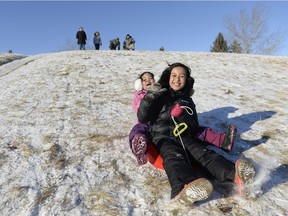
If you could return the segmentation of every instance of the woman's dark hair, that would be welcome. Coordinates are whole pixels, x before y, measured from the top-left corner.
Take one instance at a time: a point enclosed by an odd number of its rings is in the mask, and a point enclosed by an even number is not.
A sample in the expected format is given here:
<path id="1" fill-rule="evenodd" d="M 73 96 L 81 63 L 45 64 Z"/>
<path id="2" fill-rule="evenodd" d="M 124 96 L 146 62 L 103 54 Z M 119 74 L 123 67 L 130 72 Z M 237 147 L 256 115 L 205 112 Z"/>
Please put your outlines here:
<path id="1" fill-rule="evenodd" d="M 152 72 L 146 71 L 142 73 L 139 75 L 139 77 L 142 81 L 143 80 L 142 77 L 143 75 L 147 73 L 154 79 L 154 74 Z"/>
<path id="2" fill-rule="evenodd" d="M 194 79 L 190 76 L 191 74 L 191 69 L 187 66 L 181 63 L 177 62 L 170 65 L 163 71 L 161 76 L 158 82 L 161 84 L 162 88 L 169 88 L 169 81 L 171 72 L 173 68 L 177 67 L 181 67 L 185 69 L 187 78 L 185 85 L 183 89 L 183 91 L 189 93 L 189 92 L 193 87 L 194 83 Z"/>

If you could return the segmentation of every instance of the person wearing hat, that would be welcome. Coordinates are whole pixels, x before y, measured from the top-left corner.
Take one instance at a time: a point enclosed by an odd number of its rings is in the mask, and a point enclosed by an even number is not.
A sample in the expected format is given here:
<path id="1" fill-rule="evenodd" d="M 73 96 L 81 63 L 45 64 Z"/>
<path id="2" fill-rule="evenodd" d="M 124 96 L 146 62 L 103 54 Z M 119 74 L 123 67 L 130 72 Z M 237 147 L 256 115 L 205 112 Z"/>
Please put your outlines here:
<path id="1" fill-rule="evenodd" d="M 129 34 L 127 34 L 124 41 L 123 45 L 123 49 L 126 50 L 135 50 L 135 41 L 131 35 Z"/>
<path id="2" fill-rule="evenodd" d="M 110 40 L 110 45 L 109 46 L 110 50 L 116 50 L 116 49 L 120 50 L 120 44 L 119 37 L 114 38 L 116 39 Z"/>

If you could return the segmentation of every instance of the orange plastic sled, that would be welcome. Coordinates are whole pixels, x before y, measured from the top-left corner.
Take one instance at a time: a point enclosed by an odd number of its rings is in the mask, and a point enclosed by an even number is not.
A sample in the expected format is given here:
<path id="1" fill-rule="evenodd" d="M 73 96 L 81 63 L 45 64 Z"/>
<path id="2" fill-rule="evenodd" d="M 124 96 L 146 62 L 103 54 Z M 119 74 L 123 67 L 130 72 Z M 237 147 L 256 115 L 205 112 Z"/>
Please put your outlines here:
<path id="1" fill-rule="evenodd" d="M 146 155 L 147 157 L 149 162 L 154 166 L 159 169 L 165 170 L 164 169 L 163 164 L 163 160 L 162 158 L 152 144 L 148 144 L 148 149 Z"/>

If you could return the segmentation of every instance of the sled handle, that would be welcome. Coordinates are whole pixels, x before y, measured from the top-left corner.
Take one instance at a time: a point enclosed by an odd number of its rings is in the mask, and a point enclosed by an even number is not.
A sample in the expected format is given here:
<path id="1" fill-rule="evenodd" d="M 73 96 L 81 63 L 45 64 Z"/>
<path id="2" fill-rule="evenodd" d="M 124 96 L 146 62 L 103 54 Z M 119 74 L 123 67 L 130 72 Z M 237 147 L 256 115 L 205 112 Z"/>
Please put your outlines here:
<path id="1" fill-rule="evenodd" d="M 182 123 L 176 125 L 174 130 L 173 131 L 174 136 L 177 137 L 181 135 L 188 127 L 187 124 L 182 122 Z"/>

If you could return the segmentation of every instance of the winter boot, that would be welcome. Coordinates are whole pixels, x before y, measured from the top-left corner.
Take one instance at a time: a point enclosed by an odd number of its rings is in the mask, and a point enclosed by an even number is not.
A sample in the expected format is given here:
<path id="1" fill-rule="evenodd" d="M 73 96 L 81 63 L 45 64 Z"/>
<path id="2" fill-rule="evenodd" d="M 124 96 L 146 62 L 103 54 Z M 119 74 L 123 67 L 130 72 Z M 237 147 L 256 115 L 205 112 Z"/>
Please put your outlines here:
<path id="1" fill-rule="evenodd" d="M 237 126 L 235 125 L 229 125 L 229 126 L 225 135 L 224 140 L 221 146 L 221 148 L 227 151 L 231 151 L 234 144 L 234 141 L 236 136 L 237 130 Z"/>
<path id="2" fill-rule="evenodd" d="M 143 165 L 147 163 L 148 161 L 148 160 L 145 153 L 146 153 L 147 149 L 147 140 L 143 135 L 137 134 L 133 137 L 131 149 L 132 147 L 132 152 L 136 157 L 137 161 L 139 165 Z"/>
<path id="3" fill-rule="evenodd" d="M 211 194 L 213 190 L 213 185 L 207 179 L 203 178 L 199 178 L 186 185 L 185 186 L 179 194 L 177 195 L 176 200 L 185 205 L 190 205 L 198 201 L 203 200 L 209 197 Z"/>
<path id="4" fill-rule="evenodd" d="M 255 169 L 252 163 L 248 159 L 244 158 L 241 158 L 236 161 L 235 166 L 236 171 L 235 174 L 235 180 L 234 180 L 237 187 L 238 194 L 240 195 L 244 195 L 245 191 L 244 185 L 251 183 L 254 178 L 255 174 Z"/>

